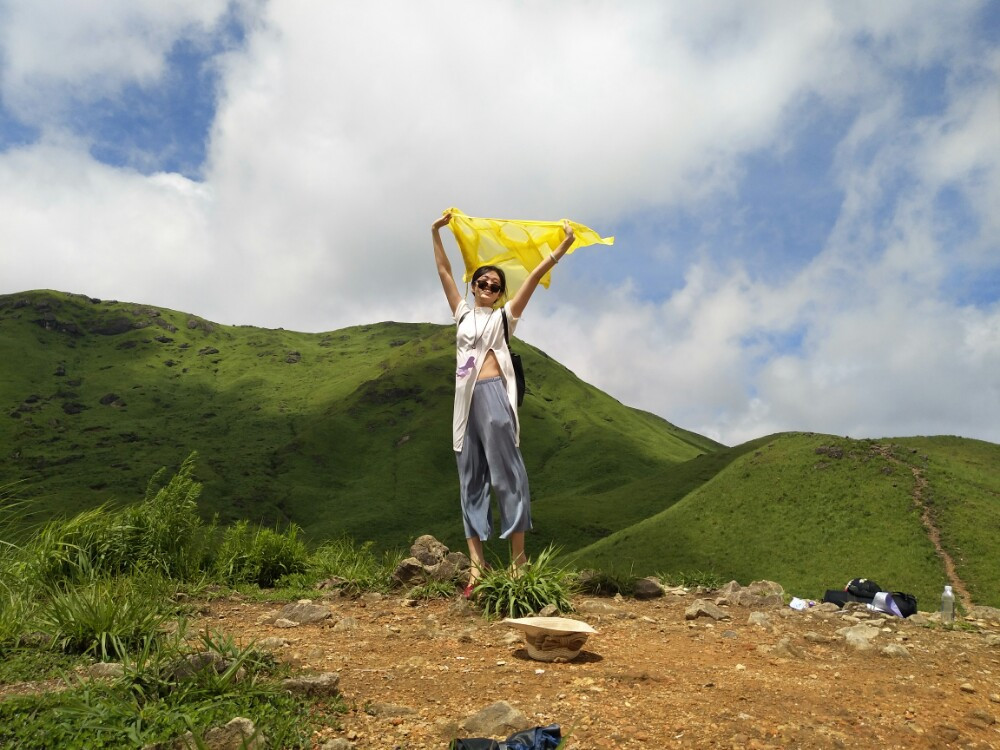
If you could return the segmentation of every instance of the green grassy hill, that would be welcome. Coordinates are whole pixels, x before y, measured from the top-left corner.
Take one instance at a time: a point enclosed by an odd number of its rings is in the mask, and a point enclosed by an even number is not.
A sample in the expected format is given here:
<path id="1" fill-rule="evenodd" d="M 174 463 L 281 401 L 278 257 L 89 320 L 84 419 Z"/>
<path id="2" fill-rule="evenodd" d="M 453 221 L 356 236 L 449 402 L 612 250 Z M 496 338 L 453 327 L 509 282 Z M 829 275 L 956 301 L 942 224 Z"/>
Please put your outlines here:
<path id="1" fill-rule="evenodd" d="M 345 534 L 383 546 L 407 545 L 416 534 L 432 533 L 453 546 L 463 547 L 454 454 L 450 449 L 454 359 L 452 328 L 428 324 L 383 323 L 318 334 L 218 325 L 187 313 L 47 291 L 0 296 L 0 446 L 0 486 L 27 503 L 35 518 L 74 513 L 103 502 L 126 503 L 140 498 L 148 478 L 161 466 L 176 468 L 193 449 L 199 451 L 198 476 L 206 484 L 201 503 L 206 514 L 218 513 L 223 523 L 244 517 L 265 523 L 295 521 L 316 539 Z M 538 350 L 518 341 L 528 375 L 529 391 L 521 410 L 523 451 L 531 480 L 536 533 L 530 536 L 534 550 L 554 539 L 569 549 L 588 544 L 671 503 L 654 480 L 629 491 L 631 483 L 664 475 L 672 467 L 722 446 L 646 413 L 629 408 L 583 382 Z"/>
<path id="2" fill-rule="evenodd" d="M 781 434 L 757 441 L 757 447 L 738 456 L 712 478 L 667 509 L 576 552 L 576 561 L 603 569 L 632 569 L 636 574 L 702 570 L 744 582 L 764 578 L 780 581 L 791 594 L 818 599 L 826 588 L 841 588 L 853 576 L 871 577 L 885 587 L 916 594 L 923 608 L 934 609 L 947 575 L 922 524 L 913 493 L 917 483 L 913 468 L 928 482 L 922 494 L 941 533 L 942 546 L 955 559 L 958 575 L 965 581 L 976 604 L 1000 605 L 1000 449 L 998 445 L 957 438 L 916 438 L 864 441 L 813 434 Z"/>
<path id="3" fill-rule="evenodd" d="M 385 548 L 407 546 L 417 534 L 432 533 L 454 548 L 463 548 L 454 453 L 450 450 L 454 360 L 452 327 L 427 324 L 382 323 L 317 334 L 218 325 L 186 313 L 46 291 L 0 296 L 0 489 L 24 503 L 35 519 L 69 515 L 102 503 L 134 503 L 158 467 L 176 468 L 193 449 L 199 452 L 197 476 L 205 484 L 200 508 L 225 523 L 243 518 L 268 524 L 295 521 L 314 541 L 344 535 Z M 518 341 L 527 368 L 529 391 L 521 410 L 522 446 L 532 486 L 535 533 L 529 535 L 529 552 L 555 541 L 580 564 L 636 574 L 705 571 L 746 582 L 764 577 L 779 580 L 791 593 L 815 598 L 855 576 L 868 576 L 891 588 L 916 593 L 924 606 L 938 596 L 946 574 L 922 523 L 914 492 L 929 509 L 943 545 L 977 603 L 1000 604 L 1000 445 L 949 437 L 860 441 L 813 434 L 782 434 L 728 448 L 621 403 L 585 383 L 542 352 Z"/>

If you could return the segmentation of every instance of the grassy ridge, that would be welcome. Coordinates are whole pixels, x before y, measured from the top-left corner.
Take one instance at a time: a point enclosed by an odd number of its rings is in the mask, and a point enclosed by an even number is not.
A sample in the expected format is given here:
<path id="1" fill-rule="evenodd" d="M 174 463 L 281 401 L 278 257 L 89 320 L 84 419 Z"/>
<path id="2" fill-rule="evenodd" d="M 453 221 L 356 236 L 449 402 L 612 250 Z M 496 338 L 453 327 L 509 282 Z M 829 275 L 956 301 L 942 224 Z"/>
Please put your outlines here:
<path id="1" fill-rule="evenodd" d="M 450 449 L 454 333 L 449 326 L 385 323 L 316 334 L 218 325 L 186 313 L 46 291 L 0 297 L 0 361 L 7 363 L 0 386 L 0 441 L 8 448 L 0 459 L 0 485 L 19 481 L 16 492 L 39 518 L 75 513 L 103 502 L 130 502 L 141 496 L 147 477 L 162 465 L 177 467 L 190 451 L 198 450 L 203 511 L 227 523 L 243 518 L 269 523 L 294 521 L 316 540 L 348 534 L 386 548 L 408 544 L 417 533 L 433 533 L 451 546 L 462 545 L 454 457 Z M 534 544 L 539 550 L 553 538 L 570 547 L 586 544 L 644 514 L 591 502 L 592 498 L 721 447 L 710 440 L 623 405 L 585 383 L 543 353 L 519 342 L 529 376 L 529 392 L 521 409 L 523 449 L 536 502 Z M 653 494 L 632 494 L 625 507 L 656 507 Z"/>
<path id="2" fill-rule="evenodd" d="M 941 534 L 941 544 L 953 558 L 960 576 L 968 587 L 975 602 L 1000 606 L 1000 516 L 1000 483 L 997 476 L 1000 465 L 1000 445 L 970 439 L 943 436 L 930 438 L 918 437 L 893 440 L 896 456 L 919 469 L 929 484 L 924 499 Z"/>
<path id="3" fill-rule="evenodd" d="M 678 570 L 707 570 L 745 582 L 762 577 L 780 581 L 792 594 L 816 599 L 828 588 L 840 588 L 853 576 L 871 577 L 887 588 L 915 593 L 924 608 L 933 608 L 946 580 L 942 565 L 924 531 L 912 497 L 914 481 L 907 465 L 895 463 L 871 450 L 874 443 L 814 434 L 781 434 L 761 442 L 760 447 L 737 458 L 711 480 L 668 509 L 577 552 L 579 561 L 604 569 L 630 567 L 637 573 Z M 976 602 L 1000 605 L 995 576 L 1000 554 L 986 543 L 996 518 L 996 478 L 988 463 L 1000 446 L 979 445 L 982 462 L 962 473 L 966 481 L 959 485 L 944 471 L 934 471 L 936 463 L 955 472 L 955 462 L 965 463 L 962 440 L 938 454 L 939 439 L 912 439 L 933 457 L 927 470 L 940 502 L 951 508 L 938 514 L 947 545 L 963 544 L 977 553 L 959 558 L 959 574 L 971 584 Z M 983 483 L 978 503 L 945 502 L 943 486 L 966 491 L 976 475 Z"/>

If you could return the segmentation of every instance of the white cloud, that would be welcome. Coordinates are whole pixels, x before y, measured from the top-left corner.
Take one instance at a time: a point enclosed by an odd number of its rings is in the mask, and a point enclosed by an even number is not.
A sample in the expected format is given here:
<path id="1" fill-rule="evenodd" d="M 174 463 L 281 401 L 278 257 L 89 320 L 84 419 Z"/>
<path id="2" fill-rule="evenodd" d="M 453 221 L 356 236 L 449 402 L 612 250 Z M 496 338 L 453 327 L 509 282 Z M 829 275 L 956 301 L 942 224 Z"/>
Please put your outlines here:
<path id="1" fill-rule="evenodd" d="M 990 374 L 998 359 L 997 307 L 948 299 L 941 284 L 957 268 L 996 268 L 1000 166 L 997 87 L 1000 53 L 972 39 L 976 3 L 796 3 L 557 3 L 244 3 L 247 43 L 219 58 L 220 93 L 202 182 L 106 167 L 87 155 L 87 141 L 66 139 L 60 127 L 78 100 L 118 95 L 127 83 L 155 86 L 175 40 L 213 34 L 232 7 L 224 2 L 66 4 L 49 0 L 9 4 L 0 33 L 0 95 L 6 108 L 46 130 L 41 143 L 0 154 L 3 292 L 46 286 L 173 307 L 221 321 L 318 331 L 382 319 L 449 320 L 431 263 L 429 224 L 442 209 L 455 204 L 470 214 L 540 218 L 572 217 L 605 232 L 643 212 L 682 208 L 695 216 L 722 198 L 740 205 L 746 154 L 789 154 L 815 109 L 852 122 L 836 153 L 834 176 L 845 197 L 825 247 L 770 283 L 746 263 L 708 261 L 727 254 L 721 245 L 690 262 L 679 291 L 651 300 L 621 276 L 602 286 L 582 281 L 590 249 L 567 261 L 551 291 L 539 293 L 518 333 L 625 402 L 654 411 L 681 425 L 732 443 L 770 430 L 799 428 L 851 433 L 955 432 L 999 439 L 1000 407 Z M 935 65 L 949 72 L 941 111 L 913 112 L 907 98 L 921 72 Z M 666 236 L 653 247 L 616 247 L 613 252 L 650 270 L 687 256 Z M 974 224 L 959 238 L 934 203 L 946 187 L 964 196 Z"/>
<path id="2" fill-rule="evenodd" d="M 227 10 L 228 0 L 74 0 L 13 0 L 0 9 L 0 49 L 2 98 L 6 107 L 31 124 L 57 127 L 72 103 L 116 95 L 125 84 L 151 85 L 163 74 L 167 52 L 180 37 L 195 37 L 209 33 Z"/>

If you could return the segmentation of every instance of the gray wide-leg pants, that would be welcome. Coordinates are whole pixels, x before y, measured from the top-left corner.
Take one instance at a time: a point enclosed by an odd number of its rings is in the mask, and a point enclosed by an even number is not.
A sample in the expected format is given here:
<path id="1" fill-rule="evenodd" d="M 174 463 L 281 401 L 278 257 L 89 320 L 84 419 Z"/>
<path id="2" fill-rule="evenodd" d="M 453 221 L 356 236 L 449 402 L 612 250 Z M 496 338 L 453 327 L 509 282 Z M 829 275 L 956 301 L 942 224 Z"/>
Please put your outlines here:
<path id="1" fill-rule="evenodd" d="M 474 389 L 462 452 L 457 453 L 463 519 L 466 538 L 476 537 L 485 541 L 492 535 L 492 512 L 490 498 L 490 487 L 495 491 L 500 511 L 501 538 L 506 539 L 513 533 L 531 529 L 529 484 L 523 460 L 515 441 L 514 416 L 502 377 L 479 380 Z"/>

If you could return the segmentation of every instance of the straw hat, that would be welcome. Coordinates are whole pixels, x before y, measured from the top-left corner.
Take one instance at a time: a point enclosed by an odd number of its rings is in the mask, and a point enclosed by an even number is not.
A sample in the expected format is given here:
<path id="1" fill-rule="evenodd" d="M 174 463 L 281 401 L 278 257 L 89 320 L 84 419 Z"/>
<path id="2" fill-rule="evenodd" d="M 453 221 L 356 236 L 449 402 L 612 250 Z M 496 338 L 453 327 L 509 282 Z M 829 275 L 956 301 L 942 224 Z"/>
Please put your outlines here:
<path id="1" fill-rule="evenodd" d="M 524 618 L 505 618 L 504 623 L 523 631 L 526 649 L 532 659 L 549 662 L 563 662 L 572 660 L 578 656 L 590 634 L 598 632 L 585 622 L 561 617 L 528 617 Z"/>

